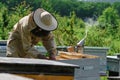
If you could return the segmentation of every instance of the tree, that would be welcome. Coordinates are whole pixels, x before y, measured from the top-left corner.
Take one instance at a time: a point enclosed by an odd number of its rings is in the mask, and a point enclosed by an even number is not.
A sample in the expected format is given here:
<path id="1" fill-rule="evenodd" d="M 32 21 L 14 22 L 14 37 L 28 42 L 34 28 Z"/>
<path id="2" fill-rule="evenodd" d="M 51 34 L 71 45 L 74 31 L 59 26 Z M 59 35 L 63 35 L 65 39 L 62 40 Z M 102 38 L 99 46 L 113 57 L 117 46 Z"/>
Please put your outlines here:
<path id="1" fill-rule="evenodd" d="M 0 3 L 0 8 L 1 6 L 0 11 L 0 35 L 1 33 L 0 39 L 6 39 L 7 32 L 6 29 L 7 31 L 8 21 L 8 12 L 7 8 L 4 4 Z"/>
<path id="2" fill-rule="evenodd" d="M 41 3 L 40 7 L 45 9 L 46 10 L 50 12 L 53 12 L 52 4 L 51 0 L 42 0 Z"/>
<path id="3" fill-rule="evenodd" d="M 27 15 L 31 12 L 32 8 L 33 7 L 29 7 L 31 6 L 29 5 L 24 1 L 22 2 L 13 8 L 12 7 L 11 13 L 9 19 L 10 19 L 8 27 L 10 31 L 11 30 L 16 22 L 18 22 L 19 19 Z"/>
<path id="4" fill-rule="evenodd" d="M 69 0 L 55 0 L 57 1 L 53 0 L 52 2 L 54 3 L 52 5 L 54 10 L 62 16 L 67 16 L 65 15 L 69 16 L 71 11 L 73 10 L 71 10 L 72 6 L 71 1 Z"/>
<path id="5" fill-rule="evenodd" d="M 98 18 L 99 24 L 100 22 L 100 27 L 103 29 L 107 29 L 108 33 L 112 34 L 112 35 L 116 33 L 118 31 L 119 25 L 119 20 L 120 22 L 119 17 L 117 10 L 112 7 L 110 7 L 106 8 L 103 12 L 103 14 Z"/>
<path id="6" fill-rule="evenodd" d="M 116 2 L 112 5 L 113 7 L 114 8 L 118 11 L 119 17 L 120 15 L 120 2 Z"/>

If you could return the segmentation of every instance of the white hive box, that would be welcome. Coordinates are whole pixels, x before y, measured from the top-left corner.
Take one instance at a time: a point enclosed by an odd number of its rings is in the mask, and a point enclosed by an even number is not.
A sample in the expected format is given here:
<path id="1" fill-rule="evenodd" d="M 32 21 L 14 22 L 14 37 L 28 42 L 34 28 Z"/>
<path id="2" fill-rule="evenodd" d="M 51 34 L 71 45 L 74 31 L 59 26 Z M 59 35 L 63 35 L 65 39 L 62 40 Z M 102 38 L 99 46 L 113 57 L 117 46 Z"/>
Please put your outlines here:
<path id="1" fill-rule="evenodd" d="M 6 55 L 6 48 L 7 40 L 0 40 L 0 55 L 1 57 L 5 57 Z"/>
<path id="2" fill-rule="evenodd" d="M 85 46 L 84 49 L 84 53 L 83 51 L 84 54 L 95 55 L 100 57 L 100 71 L 99 72 L 101 76 L 107 75 L 106 70 L 107 72 L 107 53 L 109 49 L 108 47 L 89 47 Z"/>
<path id="3" fill-rule="evenodd" d="M 75 71 L 74 76 L 75 74 L 74 80 L 100 80 L 99 68 L 100 68 L 99 62 L 99 58 L 100 57 L 86 54 L 75 53 L 74 51 L 74 53 L 64 52 L 59 52 L 59 55 L 56 57 L 58 61 L 59 60 L 61 62 L 69 63 L 72 64 L 79 65 L 80 68 L 79 69 L 75 69 Z"/>

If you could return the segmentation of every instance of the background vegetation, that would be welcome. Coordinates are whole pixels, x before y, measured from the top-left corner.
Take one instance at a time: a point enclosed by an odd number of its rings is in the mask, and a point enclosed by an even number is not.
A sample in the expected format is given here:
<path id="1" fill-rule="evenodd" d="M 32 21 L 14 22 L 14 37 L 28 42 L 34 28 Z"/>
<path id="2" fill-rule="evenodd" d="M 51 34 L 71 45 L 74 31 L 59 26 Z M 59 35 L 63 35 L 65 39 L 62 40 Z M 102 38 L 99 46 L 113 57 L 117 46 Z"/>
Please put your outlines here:
<path id="1" fill-rule="evenodd" d="M 59 25 L 58 24 L 58 28 L 55 32 L 54 30 L 55 38 L 56 42 L 58 46 L 66 46 L 71 45 L 75 46 L 77 42 L 78 42 L 84 37 L 86 32 L 88 34 L 86 39 L 85 46 L 91 46 L 104 47 L 108 47 L 110 48 L 109 55 L 112 55 L 120 52 L 120 9 L 120 3 L 118 2 L 116 2 L 112 4 L 108 3 L 96 2 L 83 2 L 75 0 L 31 0 L 33 1 L 29 0 L 0 0 L 0 39 L 2 40 L 6 40 L 8 37 L 8 35 L 14 25 L 19 19 L 33 11 L 38 8 L 43 8 L 47 10 L 51 13 L 57 18 Z"/>

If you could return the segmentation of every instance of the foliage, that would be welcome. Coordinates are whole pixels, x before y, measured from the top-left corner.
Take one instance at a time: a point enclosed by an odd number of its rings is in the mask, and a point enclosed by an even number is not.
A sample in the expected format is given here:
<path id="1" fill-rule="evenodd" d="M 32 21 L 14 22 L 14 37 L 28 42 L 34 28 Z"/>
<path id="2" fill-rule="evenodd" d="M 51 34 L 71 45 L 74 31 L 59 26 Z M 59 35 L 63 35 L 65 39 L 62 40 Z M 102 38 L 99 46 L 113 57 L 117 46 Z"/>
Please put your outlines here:
<path id="1" fill-rule="evenodd" d="M 28 7 L 30 6 L 25 3 L 27 2 L 22 2 L 18 5 L 14 7 L 16 8 L 12 8 L 11 11 L 12 12 L 9 17 L 10 21 L 9 19 L 9 25 L 8 26 L 9 30 L 11 30 L 15 24 L 16 23 L 20 20 L 19 19 L 23 17 L 24 16 L 25 16 L 30 13 L 32 8 L 30 7 Z"/>
<path id="2" fill-rule="evenodd" d="M 54 11 L 58 13 L 62 16 L 69 16 L 71 11 L 75 11 L 77 17 L 82 18 L 82 19 L 86 17 L 91 17 L 95 15 L 95 16 L 99 16 L 103 10 L 107 7 L 111 6 L 110 3 L 103 3 L 99 2 L 99 3 L 84 2 L 76 0 L 33 0 L 35 1 L 29 0 L 14 0 L 16 1 L 12 0 L 1 0 L 0 2 L 5 3 L 8 7 L 8 9 L 11 9 L 11 7 L 14 7 L 18 5 L 19 4 L 24 1 L 32 7 L 33 7 L 33 11 L 34 10 L 37 8 L 41 7 L 51 12 L 55 12 Z"/>
<path id="3" fill-rule="evenodd" d="M 118 11 L 118 15 L 120 16 L 120 2 L 116 2 L 111 6 Z"/>
<path id="4" fill-rule="evenodd" d="M 14 7 L 16 8 L 11 8 L 11 11 L 9 12 L 6 6 L 1 3 L 0 4 L 1 7 L 0 12 L 1 12 L 0 15 L 0 34 L 4 34 L 0 36 L 0 39 L 7 39 L 8 38 L 9 30 L 10 32 L 16 22 L 18 22 L 18 20 L 29 13 L 30 13 L 30 12 L 32 8 L 29 7 L 29 4 L 28 6 L 24 0 L 23 2 L 22 2 L 17 6 Z"/>
<path id="5" fill-rule="evenodd" d="M 75 11 L 77 17 L 84 19 L 84 18 L 89 17 L 97 16 L 101 15 L 102 12 L 105 8 L 110 6 L 110 4 L 108 3 L 99 3 L 87 2 L 77 1 L 73 0 L 75 1 L 71 0 L 52 0 L 53 5 L 52 5 L 54 10 L 57 12 L 62 16 L 69 16 L 69 14 L 71 11 Z"/>
<path id="6" fill-rule="evenodd" d="M 41 3 L 40 7 L 43 8 L 48 11 L 51 12 L 53 11 L 52 6 L 52 2 L 51 4 L 50 0 L 44 0 L 46 1 L 42 0 Z"/>
<path id="7" fill-rule="evenodd" d="M 57 26 L 59 26 L 57 30 L 55 32 L 54 30 L 55 38 L 56 40 L 58 45 L 76 45 L 76 44 L 83 36 L 81 35 L 85 33 L 84 32 L 85 25 L 83 21 L 81 19 L 77 18 L 74 12 L 71 12 L 71 16 L 69 18 L 65 16 L 64 17 L 58 16 L 60 15 L 55 15 L 59 23 L 59 25 Z"/>
<path id="8" fill-rule="evenodd" d="M 120 43 L 119 38 L 120 40 L 120 33 L 119 35 L 120 30 L 119 32 L 120 27 L 119 20 L 120 22 L 120 18 L 118 14 L 117 10 L 112 7 L 109 7 L 105 9 L 103 13 L 98 19 L 99 23 L 100 23 L 99 27 L 99 31 L 100 29 L 102 33 L 102 31 L 106 32 L 100 37 L 101 40 L 103 36 L 104 39 L 100 41 L 105 41 L 105 43 L 101 43 L 101 44 L 105 44 L 102 46 L 106 46 L 104 45 L 109 46 L 111 50 L 110 50 L 109 54 L 111 54 L 116 53 L 120 51 L 119 46 L 120 48 L 120 45 L 115 45 Z"/>
<path id="9" fill-rule="evenodd" d="M 56 17 L 58 21 L 58 29 L 52 32 L 54 33 L 56 42 L 58 46 L 67 46 L 71 45 L 75 46 L 77 42 L 79 42 L 85 35 L 87 28 L 89 28 L 87 37 L 85 42 L 85 46 L 93 46 L 110 47 L 109 55 L 113 55 L 113 53 L 119 53 L 120 51 L 120 44 L 119 46 L 120 40 L 119 42 L 120 38 L 120 26 L 119 22 L 120 17 L 119 16 L 120 12 L 119 8 L 120 4 L 118 3 L 112 3 L 114 4 L 107 3 L 103 3 L 99 2 L 99 3 L 84 2 L 76 0 L 32 0 L 34 1 L 28 0 L 15 0 L 17 1 L 11 0 L 1 0 L 2 3 L 0 3 L 0 26 L 0 39 L 7 39 L 9 31 L 13 28 L 14 24 L 19 21 L 22 17 L 29 14 L 29 13 L 37 8 L 41 7 L 47 10 L 55 16 L 57 16 Z M 86 18 L 91 18 L 94 20 L 98 20 L 101 25 L 92 25 L 90 24 L 86 25 Z"/>
<path id="10" fill-rule="evenodd" d="M 110 50 L 108 54 L 109 55 L 115 55 L 115 54 L 120 52 L 120 41 L 118 40 L 112 40 L 111 43 L 112 44 L 108 46 L 110 46 Z"/>
<path id="11" fill-rule="evenodd" d="M 0 39 L 6 39 L 7 34 L 7 30 L 6 32 L 7 28 L 6 30 L 8 23 L 8 12 L 7 8 L 4 4 L 0 3 L 0 8 L 1 6 L 0 11 L 0 34 L 2 34 L 0 37 Z"/>
<path id="12" fill-rule="evenodd" d="M 108 27 L 108 25 L 111 25 L 112 30 L 113 29 L 117 29 L 119 24 L 119 16 L 117 10 L 111 7 L 107 7 L 109 8 L 106 8 L 102 15 L 100 16 L 98 20 L 99 20 L 100 23 L 102 23 L 103 28 Z M 103 24 L 104 24 L 104 25 L 103 26 Z"/>

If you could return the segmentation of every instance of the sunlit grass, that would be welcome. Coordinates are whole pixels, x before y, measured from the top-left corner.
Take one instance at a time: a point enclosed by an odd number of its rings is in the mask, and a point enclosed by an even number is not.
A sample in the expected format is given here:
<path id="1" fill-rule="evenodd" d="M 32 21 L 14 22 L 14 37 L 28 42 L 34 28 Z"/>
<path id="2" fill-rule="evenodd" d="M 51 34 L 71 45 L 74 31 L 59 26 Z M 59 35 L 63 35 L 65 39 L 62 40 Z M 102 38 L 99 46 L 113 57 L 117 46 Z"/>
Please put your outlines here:
<path id="1" fill-rule="evenodd" d="M 100 77 L 100 80 L 108 80 L 107 77 L 108 76 L 103 76 L 105 77 Z"/>

